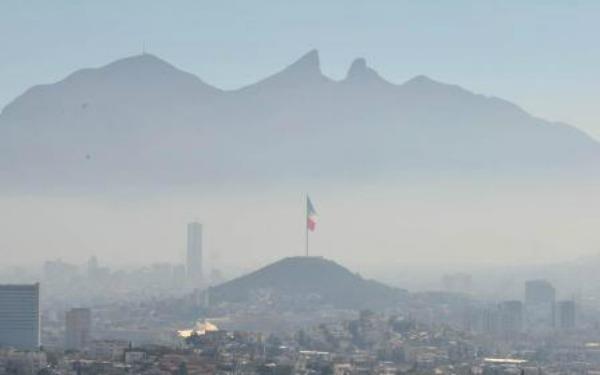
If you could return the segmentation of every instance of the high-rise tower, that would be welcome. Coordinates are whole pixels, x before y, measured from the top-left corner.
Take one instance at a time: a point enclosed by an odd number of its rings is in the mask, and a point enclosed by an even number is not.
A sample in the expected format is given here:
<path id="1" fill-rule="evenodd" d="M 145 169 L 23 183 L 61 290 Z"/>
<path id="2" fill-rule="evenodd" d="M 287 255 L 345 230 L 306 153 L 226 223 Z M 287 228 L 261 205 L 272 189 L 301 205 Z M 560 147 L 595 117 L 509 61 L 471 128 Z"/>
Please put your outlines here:
<path id="1" fill-rule="evenodd" d="M 39 301 L 39 284 L 31 285 L 0 285 L 0 346 L 5 346 L 23 350 L 34 350 L 40 347 L 40 324 Z"/>
<path id="2" fill-rule="evenodd" d="M 571 300 L 557 302 L 557 328 L 564 330 L 573 330 L 576 326 L 576 307 L 575 302 Z"/>
<path id="3" fill-rule="evenodd" d="M 525 282 L 525 305 L 527 328 L 534 331 L 546 331 L 554 328 L 555 324 L 555 306 L 556 292 L 553 286 L 547 280 L 531 280 Z"/>
<path id="4" fill-rule="evenodd" d="M 65 321 L 65 348 L 69 350 L 84 350 L 88 345 L 91 338 L 91 311 L 87 308 L 75 308 L 66 312 Z"/>
<path id="5" fill-rule="evenodd" d="M 202 286 L 203 278 L 202 246 L 202 225 L 196 222 L 188 223 L 187 230 L 187 249 L 186 272 L 188 283 L 192 288 L 199 288 Z"/>

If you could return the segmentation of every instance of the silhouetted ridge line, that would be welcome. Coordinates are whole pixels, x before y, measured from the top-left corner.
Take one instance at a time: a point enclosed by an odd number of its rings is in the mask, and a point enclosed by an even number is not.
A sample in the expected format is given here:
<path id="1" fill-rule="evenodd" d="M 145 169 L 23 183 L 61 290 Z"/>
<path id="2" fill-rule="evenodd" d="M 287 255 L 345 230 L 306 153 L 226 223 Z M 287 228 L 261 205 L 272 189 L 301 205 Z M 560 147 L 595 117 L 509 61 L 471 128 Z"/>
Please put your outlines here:
<path id="1" fill-rule="evenodd" d="M 410 179 L 447 174 L 460 177 L 577 179 L 600 178 L 596 166 L 600 159 L 600 144 L 574 127 L 533 117 L 517 106 L 502 99 L 475 94 L 465 89 L 420 76 L 398 85 L 385 81 L 361 57 L 353 62 L 345 79 L 335 82 L 321 73 L 318 51 L 313 50 L 276 74 L 240 90 L 224 91 L 208 85 L 197 77 L 149 54 L 128 57 L 99 68 L 81 70 L 54 84 L 35 86 L 6 106 L 0 115 L 0 176 L 6 188 L 46 186 L 64 188 L 86 188 L 111 185 L 145 187 L 253 182 L 284 183 L 316 179 L 336 182 L 363 181 L 368 178 Z"/>

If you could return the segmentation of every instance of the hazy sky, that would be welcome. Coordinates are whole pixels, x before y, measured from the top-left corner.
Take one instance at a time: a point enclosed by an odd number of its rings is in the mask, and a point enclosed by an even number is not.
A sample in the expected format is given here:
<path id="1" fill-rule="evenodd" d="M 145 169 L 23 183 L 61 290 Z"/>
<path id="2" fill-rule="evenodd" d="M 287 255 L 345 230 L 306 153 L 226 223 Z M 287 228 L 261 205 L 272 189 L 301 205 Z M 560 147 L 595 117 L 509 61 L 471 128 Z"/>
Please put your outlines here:
<path id="1" fill-rule="evenodd" d="M 380 271 L 398 279 L 409 270 L 426 268 L 430 271 L 466 270 L 483 265 L 511 265 L 523 263 L 547 263 L 575 259 L 582 255 L 598 253 L 600 197 L 597 186 L 567 187 L 551 184 L 543 186 L 457 183 L 392 187 L 385 183 L 356 184 L 345 188 L 338 185 L 313 187 L 310 192 L 320 218 L 316 230 L 310 237 L 311 254 L 332 258 L 353 269 L 373 274 Z M 186 223 L 193 219 L 200 220 L 204 226 L 204 246 L 208 269 L 217 267 L 229 274 L 241 269 L 249 269 L 286 256 L 304 254 L 304 199 L 303 186 L 295 190 L 288 187 L 277 188 L 245 189 L 244 195 L 234 188 L 217 192 L 195 189 L 164 194 L 121 194 L 102 197 L 73 195 L 67 196 L 0 195 L 0 229 L 0 255 L 6 264 L 38 263 L 44 260 L 60 258 L 81 264 L 95 253 L 104 264 L 146 264 L 157 261 L 180 262 L 184 260 Z"/>
<path id="2" fill-rule="evenodd" d="M 274 73 L 315 47 L 320 50 L 323 73 L 341 80 L 353 59 L 362 55 L 385 78 L 399 83 L 420 74 L 515 102 L 536 116 L 571 123 L 600 139 L 600 68 L 600 50 L 597 39 L 600 34 L 600 1 L 486 1 L 184 1 L 5 1 L 0 2 L 0 108 L 34 84 L 58 81 L 79 68 L 100 66 L 120 58 L 141 53 L 144 43 L 148 51 L 218 87 L 230 89 L 248 84 Z M 310 191 L 323 218 L 314 239 L 314 252 L 360 267 L 381 264 L 396 270 L 409 263 L 438 262 L 463 265 L 471 261 L 512 263 L 561 260 L 597 252 L 600 199 L 597 187 L 559 189 L 553 184 L 524 191 L 516 189 L 500 194 L 496 186 L 448 189 L 434 185 L 425 189 L 351 186 L 344 190 L 299 186 L 280 191 L 248 191 L 243 194 L 179 194 L 144 197 L 68 197 L 17 195 L 0 196 L 0 257 L 17 263 L 62 257 L 80 263 L 93 254 L 99 254 L 106 263 L 165 261 L 183 260 L 186 223 L 196 217 L 205 224 L 207 257 L 216 264 L 255 264 L 303 252 L 304 191 Z"/>
<path id="3" fill-rule="evenodd" d="M 343 77 L 352 59 L 363 55 L 385 78 L 400 83 L 420 73 L 445 82 L 455 83 L 477 92 L 499 96 L 517 103 L 532 113 L 544 118 L 569 122 L 600 138 L 600 110 L 596 102 L 600 94 L 600 51 L 597 47 L 600 30 L 600 1 L 344 1 L 340 0 L 320 1 L 116 1 L 5 1 L 0 2 L 0 108 L 33 84 L 53 82 L 82 67 L 99 66 L 116 59 L 141 52 L 143 43 L 149 51 L 219 87 L 234 88 L 250 83 L 278 70 L 312 48 L 320 49 L 323 72 L 335 78 Z"/>

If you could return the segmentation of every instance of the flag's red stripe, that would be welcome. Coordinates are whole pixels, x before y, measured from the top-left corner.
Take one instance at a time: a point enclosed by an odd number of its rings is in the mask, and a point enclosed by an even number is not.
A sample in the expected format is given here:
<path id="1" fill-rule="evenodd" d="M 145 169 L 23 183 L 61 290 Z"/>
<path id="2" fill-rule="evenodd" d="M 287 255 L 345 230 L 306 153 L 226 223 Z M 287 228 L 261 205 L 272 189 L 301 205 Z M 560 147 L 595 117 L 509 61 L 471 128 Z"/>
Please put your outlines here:
<path id="1" fill-rule="evenodd" d="M 308 218 L 307 221 L 307 228 L 312 231 L 314 231 L 316 227 L 316 222 L 310 218 Z"/>

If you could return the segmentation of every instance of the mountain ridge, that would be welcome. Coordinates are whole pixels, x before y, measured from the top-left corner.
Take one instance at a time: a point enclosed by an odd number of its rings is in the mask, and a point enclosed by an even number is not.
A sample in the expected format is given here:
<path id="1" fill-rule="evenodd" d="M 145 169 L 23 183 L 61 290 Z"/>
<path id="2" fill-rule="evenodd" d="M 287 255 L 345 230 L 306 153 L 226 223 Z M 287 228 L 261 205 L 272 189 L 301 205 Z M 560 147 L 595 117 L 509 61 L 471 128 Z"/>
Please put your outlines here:
<path id="1" fill-rule="evenodd" d="M 397 85 L 385 80 L 361 58 L 353 60 L 345 79 L 334 80 L 321 73 L 318 51 L 311 50 L 286 68 L 251 85 L 233 90 L 221 90 L 153 55 L 137 55 L 97 68 L 80 70 L 53 84 L 32 87 L 6 106 L 0 114 L 0 177 L 16 186 L 47 183 L 61 185 L 127 184 L 148 186 L 257 180 L 270 181 L 320 179 L 342 180 L 378 176 L 395 177 L 448 172 L 470 176 L 478 173 L 516 175 L 574 173 L 583 176 L 596 174 L 594 166 L 600 159 L 600 144 L 580 130 L 570 126 L 533 117 L 517 105 L 502 99 L 473 93 L 459 86 L 442 83 L 422 75 Z"/>

